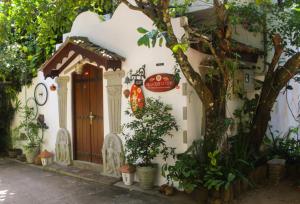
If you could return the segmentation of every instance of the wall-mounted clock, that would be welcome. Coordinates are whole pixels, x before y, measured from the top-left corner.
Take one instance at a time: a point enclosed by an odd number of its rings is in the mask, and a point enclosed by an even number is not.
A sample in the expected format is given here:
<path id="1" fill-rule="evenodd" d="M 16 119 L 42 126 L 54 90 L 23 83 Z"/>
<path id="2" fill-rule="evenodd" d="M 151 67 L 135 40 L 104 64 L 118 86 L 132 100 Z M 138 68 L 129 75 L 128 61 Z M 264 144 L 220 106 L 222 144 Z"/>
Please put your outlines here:
<path id="1" fill-rule="evenodd" d="M 40 106 L 42 106 L 46 104 L 48 97 L 48 91 L 46 85 L 44 83 L 40 83 L 36 85 L 34 92 L 34 96 L 36 103 Z"/>

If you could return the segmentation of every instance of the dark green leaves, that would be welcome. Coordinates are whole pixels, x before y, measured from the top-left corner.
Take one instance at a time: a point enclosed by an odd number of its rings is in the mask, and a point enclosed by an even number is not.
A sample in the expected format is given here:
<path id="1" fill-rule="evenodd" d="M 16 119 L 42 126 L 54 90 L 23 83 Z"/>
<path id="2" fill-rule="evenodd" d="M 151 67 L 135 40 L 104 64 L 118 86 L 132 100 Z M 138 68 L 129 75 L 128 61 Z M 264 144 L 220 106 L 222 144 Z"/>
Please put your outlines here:
<path id="1" fill-rule="evenodd" d="M 152 29 L 154 30 L 149 31 L 141 27 L 140 27 L 136 29 L 140 34 L 144 34 L 138 41 L 138 46 L 145 46 L 149 48 L 151 47 L 155 47 L 157 42 L 158 39 L 159 41 L 159 46 L 161 47 L 163 43 L 165 36 L 164 34 L 159 32 L 157 29 Z"/>
<path id="2" fill-rule="evenodd" d="M 124 112 L 131 117 L 132 121 L 123 125 L 123 134 L 125 137 L 126 142 L 125 146 L 126 150 L 126 157 L 128 162 L 145 166 L 149 166 L 151 162 L 156 156 L 160 154 L 166 160 L 170 156 L 175 156 L 174 148 L 166 147 L 165 136 L 173 137 L 172 131 L 178 130 L 178 126 L 176 122 L 175 118 L 171 113 L 172 108 L 161 101 L 157 99 L 151 98 L 147 98 L 145 102 L 146 106 L 137 114 L 141 117 L 136 118 L 130 108 L 128 111 Z"/>

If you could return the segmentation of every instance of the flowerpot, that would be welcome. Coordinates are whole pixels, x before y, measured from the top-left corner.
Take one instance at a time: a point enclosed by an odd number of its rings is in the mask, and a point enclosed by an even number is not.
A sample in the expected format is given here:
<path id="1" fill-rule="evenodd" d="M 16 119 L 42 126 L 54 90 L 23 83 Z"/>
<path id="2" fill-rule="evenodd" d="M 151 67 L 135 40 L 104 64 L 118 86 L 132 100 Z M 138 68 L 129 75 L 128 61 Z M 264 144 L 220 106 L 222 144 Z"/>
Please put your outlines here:
<path id="1" fill-rule="evenodd" d="M 35 157 L 35 159 L 34 164 L 37 165 L 41 166 L 42 164 L 41 157 L 39 155 Z"/>
<path id="2" fill-rule="evenodd" d="M 53 163 L 53 158 L 51 157 L 47 158 L 41 158 L 42 166 L 47 166 Z"/>
<path id="3" fill-rule="evenodd" d="M 17 153 L 15 149 L 10 149 L 9 151 L 8 149 L 8 154 L 9 158 L 16 158 L 17 157 Z"/>
<path id="4" fill-rule="evenodd" d="M 134 181 L 134 177 L 135 173 L 122 173 L 122 178 L 125 185 L 132 185 Z"/>
<path id="5" fill-rule="evenodd" d="M 272 185 L 277 185 L 282 177 L 285 167 L 285 160 L 283 159 L 273 159 L 268 161 L 269 171 L 269 180 Z"/>
<path id="6" fill-rule="evenodd" d="M 53 163 L 53 157 L 54 155 L 50 152 L 49 152 L 46 150 L 44 150 L 44 152 L 43 150 L 39 156 L 41 158 L 41 162 L 43 166 L 47 166 Z"/>
<path id="7" fill-rule="evenodd" d="M 141 188 L 146 189 L 152 189 L 154 186 L 154 182 L 157 168 L 152 166 L 148 166 L 144 167 L 137 167 L 137 174 L 139 179 L 140 185 Z"/>
<path id="8" fill-rule="evenodd" d="M 27 149 L 29 150 L 25 151 L 26 157 L 27 162 L 30 163 L 34 163 L 34 161 L 36 157 L 38 154 L 39 149 L 37 148 L 30 148 L 32 149 Z"/>

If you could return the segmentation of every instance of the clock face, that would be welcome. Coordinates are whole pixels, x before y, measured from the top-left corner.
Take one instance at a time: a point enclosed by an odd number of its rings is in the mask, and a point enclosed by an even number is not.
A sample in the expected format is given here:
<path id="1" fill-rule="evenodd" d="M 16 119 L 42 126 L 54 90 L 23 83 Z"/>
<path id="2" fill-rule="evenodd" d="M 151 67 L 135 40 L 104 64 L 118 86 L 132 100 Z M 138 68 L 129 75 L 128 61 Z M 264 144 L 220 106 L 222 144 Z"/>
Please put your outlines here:
<path id="1" fill-rule="evenodd" d="M 47 103 L 48 95 L 48 91 L 46 85 L 42 83 L 40 83 L 35 87 L 34 96 L 35 100 L 38 105 L 41 106 L 45 105 L 46 101 Z"/>

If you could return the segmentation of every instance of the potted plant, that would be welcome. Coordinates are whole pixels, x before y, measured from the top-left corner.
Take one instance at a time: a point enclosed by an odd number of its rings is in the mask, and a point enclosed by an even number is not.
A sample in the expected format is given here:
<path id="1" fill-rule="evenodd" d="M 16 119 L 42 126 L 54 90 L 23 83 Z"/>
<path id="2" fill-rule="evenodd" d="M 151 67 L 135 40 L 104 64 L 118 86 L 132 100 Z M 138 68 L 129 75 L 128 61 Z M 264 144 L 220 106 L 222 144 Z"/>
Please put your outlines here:
<path id="1" fill-rule="evenodd" d="M 135 164 L 137 167 L 137 175 L 139 179 L 141 187 L 145 189 L 151 189 L 154 184 L 155 175 L 157 171 L 157 165 L 152 163 L 153 159 L 160 154 L 162 155 L 165 161 L 170 155 L 174 157 L 175 148 L 167 147 L 164 137 L 166 136 L 173 137 L 172 130 L 178 130 L 178 126 L 174 117 L 171 113 L 172 108 L 158 99 L 150 98 L 145 98 L 145 108 L 136 110 L 134 114 L 130 108 L 125 112 L 131 119 L 131 121 L 123 125 L 123 133 L 126 142 L 125 147 L 126 156 L 129 163 Z"/>
<path id="2" fill-rule="evenodd" d="M 40 123 L 35 120 L 35 117 L 34 110 L 28 106 L 24 106 L 26 107 L 20 108 L 21 112 L 23 115 L 23 119 L 20 123 L 18 127 L 14 130 L 17 136 L 15 137 L 20 137 L 21 135 L 25 136 L 25 139 L 27 143 L 24 145 L 26 158 L 28 163 L 33 163 L 35 158 L 39 153 L 41 144 L 43 140 L 43 134 L 40 135 L 39 133 L 42 128 Z"/>
<path id="3" fill-rule="evenodd" d="M 126 164 L 120 167 L 120 173 L 121 171 L 123 181 L 125 185 L 132 185 L 133 183 L 136 169 L 134 165 L 128 164 Z"/>
<path id="4" fill-rule="evenodd" d="M 39 156 L 41 160 L 41 162 L 43 166 L 47 166 L 51 164 L 52 164 L 53 160 L 53 156 L 55 156 L 50 152 L 49 152 L 46 150 L 44 150 Z"/>

